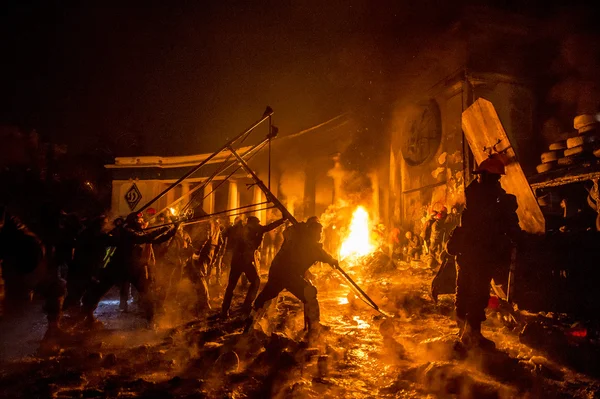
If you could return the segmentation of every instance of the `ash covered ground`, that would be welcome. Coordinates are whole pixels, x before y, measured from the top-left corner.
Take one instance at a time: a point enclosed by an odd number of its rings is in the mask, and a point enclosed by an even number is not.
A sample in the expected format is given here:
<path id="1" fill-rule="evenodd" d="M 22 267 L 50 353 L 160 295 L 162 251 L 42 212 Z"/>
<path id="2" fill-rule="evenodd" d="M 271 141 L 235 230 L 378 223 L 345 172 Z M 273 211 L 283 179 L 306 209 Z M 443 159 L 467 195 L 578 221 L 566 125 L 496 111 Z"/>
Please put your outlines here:
<path id="1" fill-rule="evenodd" d="M 134 311 L 122 314 L 118 308 L 118 291 L 104 298 L 96 314 L 106 327 L 102 330 L 84 331 L 72 327 L 59 346 L 38 347 L 46 325 L 40 304 L 35 302 L 18 320 L 0 319 L 0 396 L 5 397 L 103 398 L 108 397 L 189 398 L 439 398 L 597 398 L 600 394 L 595 340 L 589 336 L 558 339 L 555 334 L 562 332 L 556 317 L 522 313 L 517 323 L 507 323 L 500 312 L 490 311 L 483 333 L 497 343 L 497 351 L 465 351 L 455 346 L 452 296 L 442 296 L 436 305 L 428 295 L 433 272 L 418 265 L 399 263 L 395 270 L 360 278 L 350 271 L 377 303 L 395 317 L 386 319 L 360 301 L 343 281 L 325 266 L 317 269 L 315 282 L 319 290 L 323 323 L 332 328 L 313 340 L 306 340 L 301 303 L 285 292 L 251 333 L 243 334 L 244 317 L 235 313 L 227 321 L 213 318 L 214 310 L 205 317 L 181 320 L 166 314 L 158 330 L 147 329 L 141 316 Z M 233 303 L 239 307 L 244 292 L 238 289 Z M 212 305 L 217 310 L 222 298 L 213 294 Z M 523 333 L 526 324 L 529 332 Z"/>

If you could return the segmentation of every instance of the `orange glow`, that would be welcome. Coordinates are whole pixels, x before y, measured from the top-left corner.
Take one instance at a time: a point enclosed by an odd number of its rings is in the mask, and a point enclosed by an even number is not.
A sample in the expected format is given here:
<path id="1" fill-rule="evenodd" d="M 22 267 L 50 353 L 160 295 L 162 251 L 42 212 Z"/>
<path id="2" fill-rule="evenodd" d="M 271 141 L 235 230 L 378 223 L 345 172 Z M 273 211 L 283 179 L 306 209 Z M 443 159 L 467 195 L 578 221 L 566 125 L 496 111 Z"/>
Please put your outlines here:
<path id="1" fill-rule="evenodd" d="M 365 208 L 360 206 L 354 211 L 349 231 L 349 235 L 343 242 L 340 249 L 340 258 L 343 259 L 349 258 L 352 260 L 365 256 L 371 253 L 375 250 L 375 246 L 371 243 L 370 234 L 369 215 Z"/>
<path id="2" fill-rule="evenodd" d="M 353 316 L 353 320 L 357 323 L 357 328 L 360 329 L 365 329 L 370 327 L 370 324 L 369 324 L 365 321 L 359 318 L 361 317 L 358 316 Z"/>

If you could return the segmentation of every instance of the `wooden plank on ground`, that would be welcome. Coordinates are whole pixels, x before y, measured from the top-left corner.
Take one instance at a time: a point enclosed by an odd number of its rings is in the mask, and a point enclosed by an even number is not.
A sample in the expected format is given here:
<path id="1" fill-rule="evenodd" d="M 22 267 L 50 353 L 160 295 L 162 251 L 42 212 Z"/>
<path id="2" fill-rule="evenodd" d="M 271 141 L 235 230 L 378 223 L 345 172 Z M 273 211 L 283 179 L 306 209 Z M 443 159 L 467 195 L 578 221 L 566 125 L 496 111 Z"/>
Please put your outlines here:
<path id="1" fill-rule="evenodd" d="M 518 203 L 518 214 L 521 228 L 530 233 L 543 234 L 545 230 L 545 220 L 534 194 L 527 180 L 496 111 L 492 103 L 486 99 L 480 98 L 462 113 L 462 128 L 478 165 L 489 155 L 484 151 L 484 148 L 493 146 L 499 142 L 496 148 L 500 150 L 506 149 L 505 154 L 508 160 L 506 168 L 506 175 L 502 177 L 501 182 L 502 186 L 507 192 L 516 196 Z"/>

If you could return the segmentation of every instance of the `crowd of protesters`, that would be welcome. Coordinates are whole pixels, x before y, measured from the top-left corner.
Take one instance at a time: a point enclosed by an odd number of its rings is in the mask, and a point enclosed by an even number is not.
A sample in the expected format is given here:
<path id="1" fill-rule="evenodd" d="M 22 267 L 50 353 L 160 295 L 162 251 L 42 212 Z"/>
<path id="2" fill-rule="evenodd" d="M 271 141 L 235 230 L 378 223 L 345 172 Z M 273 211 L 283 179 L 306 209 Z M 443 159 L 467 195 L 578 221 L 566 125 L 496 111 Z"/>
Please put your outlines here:
<path id="1" fill-rule="evenodd" d="M 237 216 L 231 225 L 228 218 L 220 219 L 213 218 L 192 226 L 182 226 L 179 221 L 164 214 L 155 215 L 133 212 L 125 218 L 119 217 L 111 221 L 105 214 L 83 220 L 56 207 L 43 208 L 35 229 L 28 228 L 3 205 L 0 216 L 0 254 L 4 292 L 2 307 L 4 316 L 19 314 L 33 294 L 45 299 L 44 309 L 48 316 L 47 338 L 61 334 L 60 322 L 64 311 L 82 328 L 99 328 L 102 323 L 95 318 L 94 313 L 102 298 L 114 287 L 120 292 L 120 310 L 127 311 L 133 295 L 150 328 L 155 327 L 157 318 L 166 311 L 167 307 L 194 303 L 190 311 L 196 316 L 211 309 L 211 295 L 221 296 L 226 293 L 222 316 L 227 317 L 233 291 L 241 273 L 251 282 L 244 310 L 248 313 L 259 288 L 261 268 L 265 270 L 282 244 L 283 219 L 266 226 L 261 225 L 256 217 Z M 178 301 L 184 297 L 180 291 L 182 280 L 188 280 L 193 289 L 194 300 Z M 221 283 L 227 281 L 224 274 L 230 274 L 227 289 Z M 263 234 L 269 237 L 263 245 Z"/>

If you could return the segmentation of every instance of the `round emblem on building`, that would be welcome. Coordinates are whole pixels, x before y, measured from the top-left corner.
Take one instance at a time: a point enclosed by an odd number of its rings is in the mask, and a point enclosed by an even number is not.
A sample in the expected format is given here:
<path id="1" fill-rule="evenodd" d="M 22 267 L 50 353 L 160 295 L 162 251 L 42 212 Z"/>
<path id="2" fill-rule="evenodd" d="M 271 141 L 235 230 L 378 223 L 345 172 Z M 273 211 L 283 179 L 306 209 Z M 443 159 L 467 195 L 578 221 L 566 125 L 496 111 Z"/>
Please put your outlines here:
<path id="1" fill-rule="evenodd" d="M 436 102 L 432 100 L 428 102 L 408 107 L 405 116 L 405 120 L 402 126 L 401 139 L 401 152 L 404 159 L 409 165 L 414 166 L 421 164 L 431 156 L 436 153 L 441 141 L 441 118 L 439 108 Z"/>

